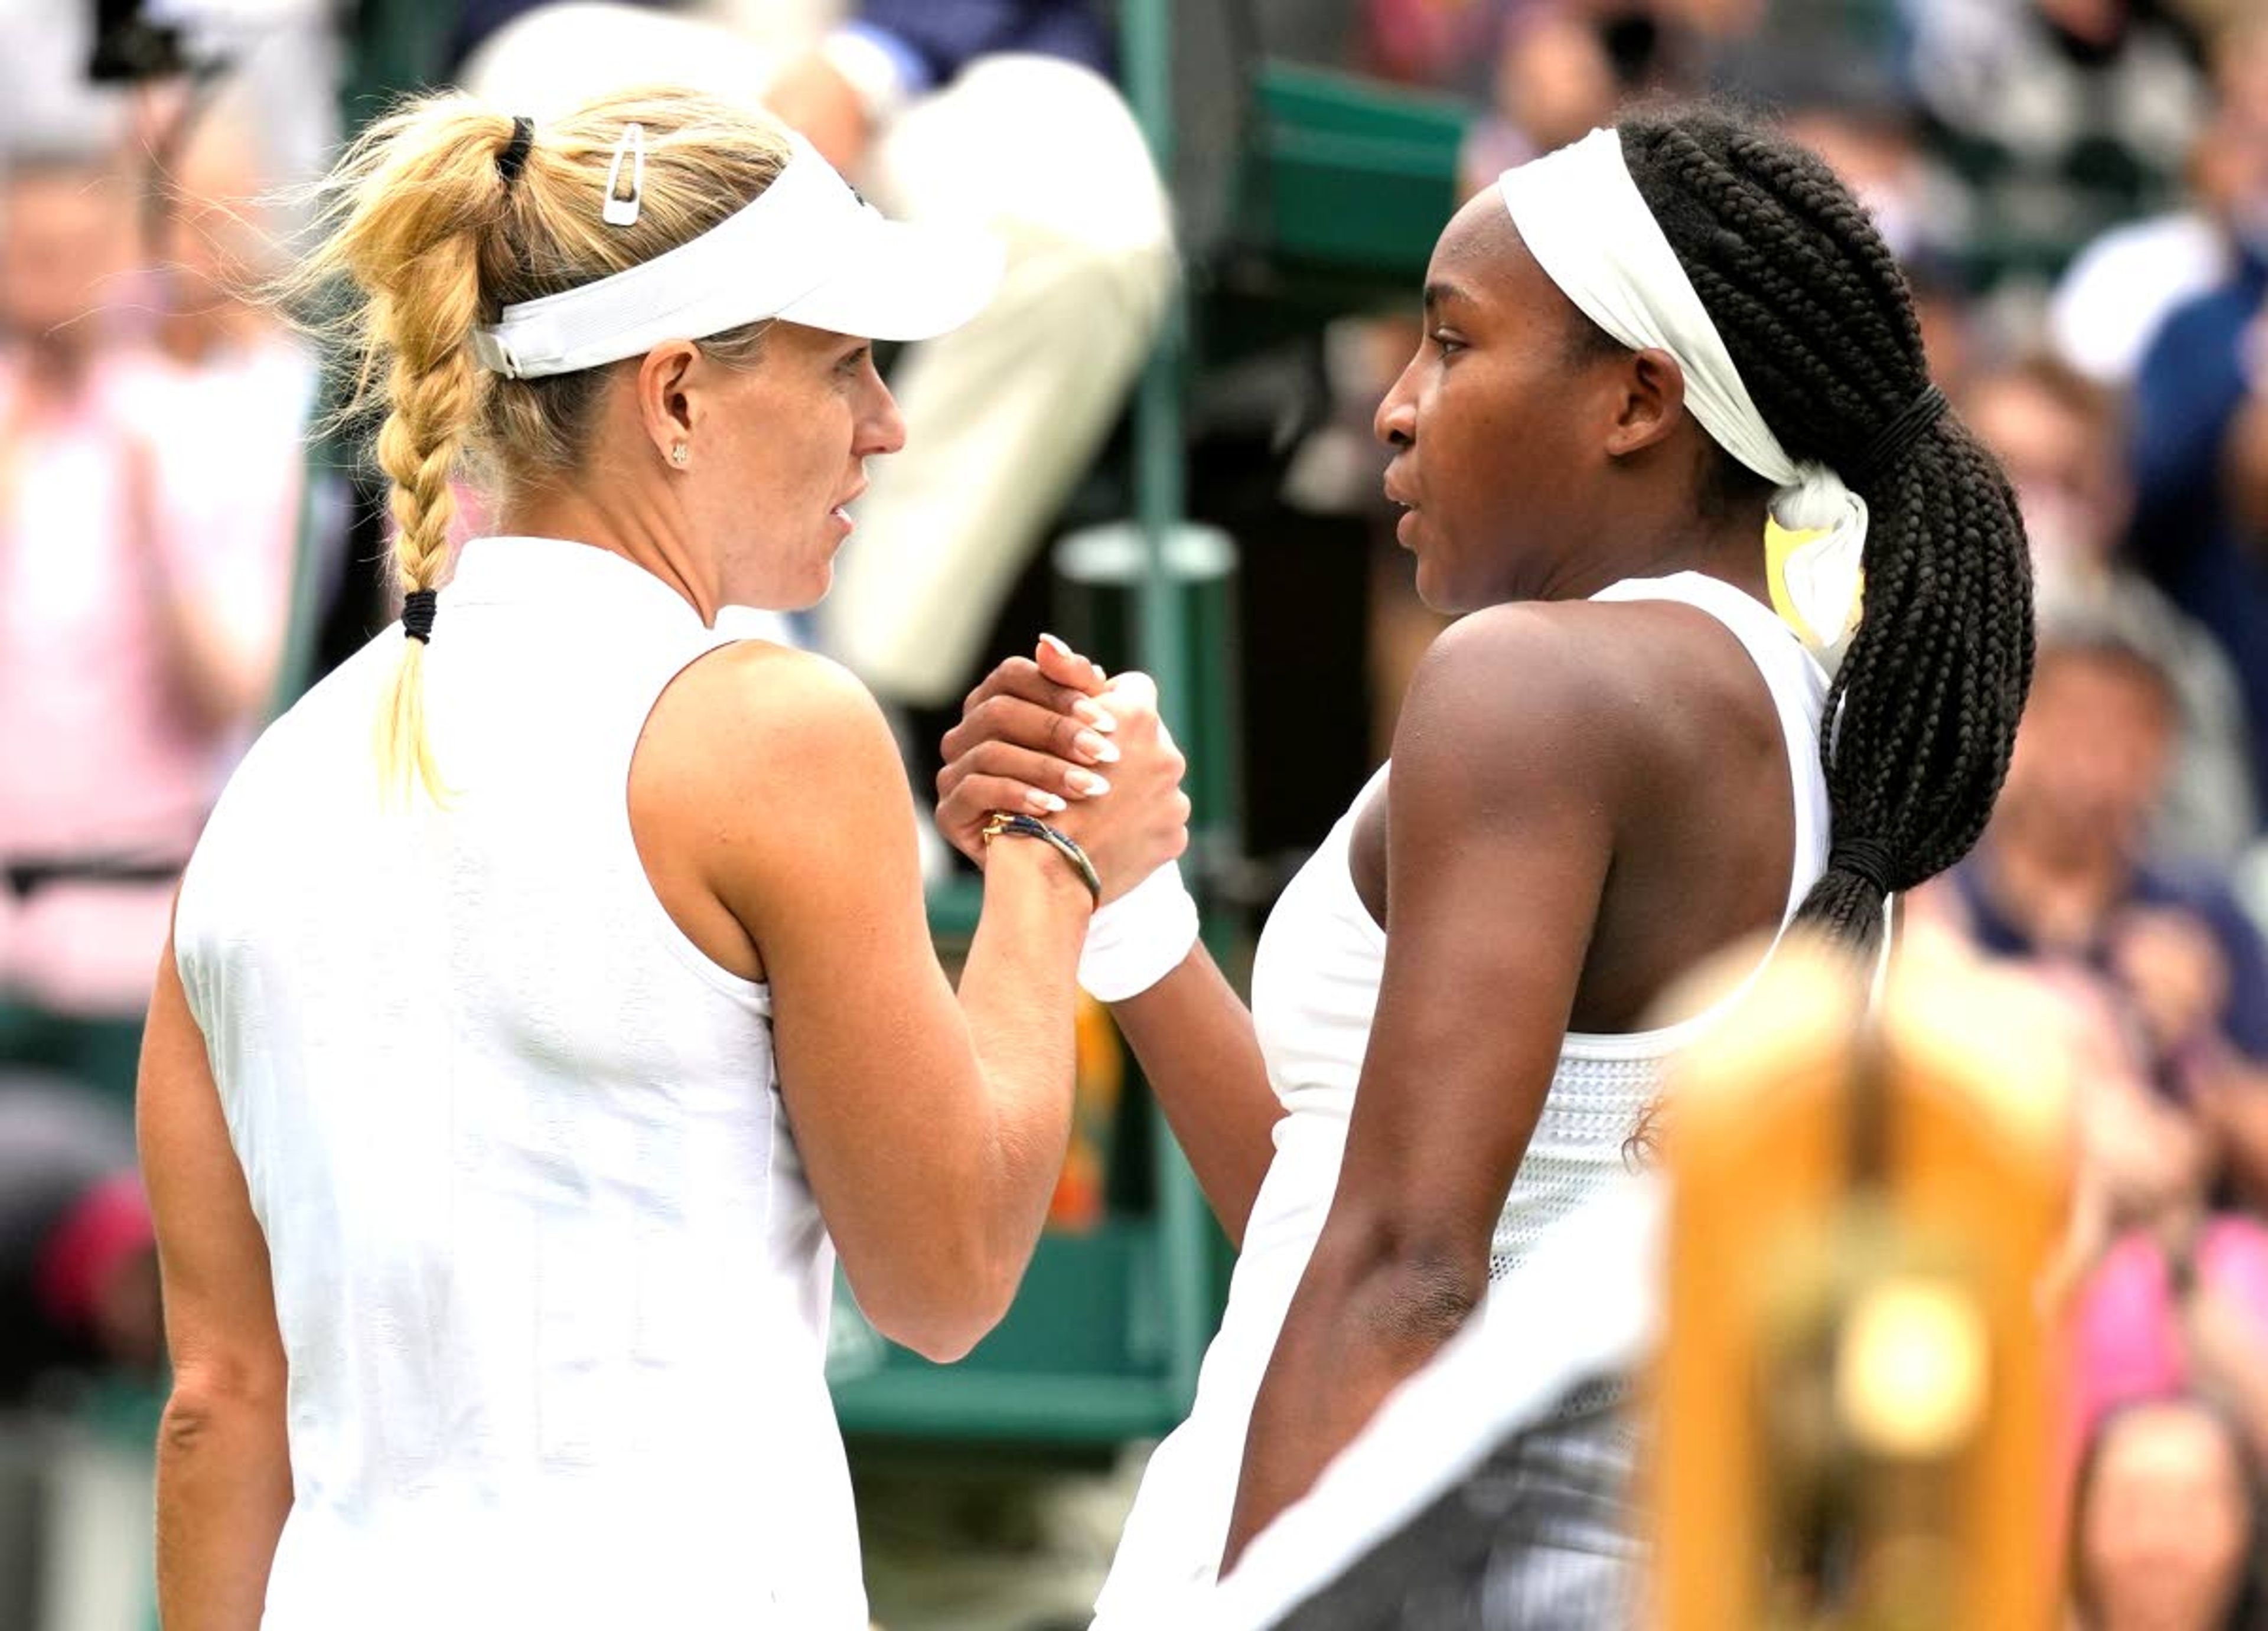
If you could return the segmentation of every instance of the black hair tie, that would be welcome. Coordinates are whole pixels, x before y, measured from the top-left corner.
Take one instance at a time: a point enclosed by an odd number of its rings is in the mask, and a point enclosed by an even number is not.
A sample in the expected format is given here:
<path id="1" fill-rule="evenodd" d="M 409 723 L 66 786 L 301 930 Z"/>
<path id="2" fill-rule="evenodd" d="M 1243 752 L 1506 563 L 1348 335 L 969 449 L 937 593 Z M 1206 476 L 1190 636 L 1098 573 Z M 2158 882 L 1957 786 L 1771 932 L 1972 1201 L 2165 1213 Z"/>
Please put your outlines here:
<path id="1" fill-rule="evenodd" d="M 406 595 L 401 621 L 406 636 L 430 644 L 438 602 L 438 592 L 431 589 L 420 589 Z"/>
<path id="2" fill-rule="evenodd" d="M 1832 844 L 1826 869 L 1857 878 L 1880 894 L 1893 893 L 1889 877 L 1894 860 L 1888 847 L 1876 840 L 1854 838 Z"/>
<path id="3" fill-rule="evenodd" d="M 514 116 L 512 138 L 497 158 L 497 170 L 507 189 L 519 180 L 532 150 L 534 121 L 526 116 Z"/>
<path id="4" fill-rule="evenodd" d="M 1933 383 L 1896 415 L 1842 473 L 1846 484 L 1856 487 L 1867 484 L 1893 467 L 1920 437 L 1948 411 L 1949 404 L 1941 391 Z"/>

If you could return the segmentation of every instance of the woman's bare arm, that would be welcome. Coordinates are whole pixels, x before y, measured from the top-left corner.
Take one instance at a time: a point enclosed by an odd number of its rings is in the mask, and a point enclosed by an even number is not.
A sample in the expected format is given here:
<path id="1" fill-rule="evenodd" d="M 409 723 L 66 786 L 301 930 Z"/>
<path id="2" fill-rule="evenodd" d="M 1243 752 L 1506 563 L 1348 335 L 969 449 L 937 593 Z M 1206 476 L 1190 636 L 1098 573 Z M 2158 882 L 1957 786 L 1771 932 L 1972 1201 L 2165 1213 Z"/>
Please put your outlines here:
<path id="1" fill-rule="evenodd" d="M 1253 1203 L 1273 1157 L 1272 1128 L 1284 1113 L 1268 1080 L 1250 1010 L 1226 980 L 1201 941 L 1171 974 L 1145 993 L 1112 1005 L 1112 1011 L 1221 1226 L 1232 1243 L 1240 1246 Z"/>
<path id="2" fill-rule="evenodd" d="M 941 1361 L 961 1355 L 1004 1314 L 1035 1246 L 1069 1141 L 1073 1057 L 1074 969 L 1092 907 L 1087 888 L 1063 856 L 1038 839 L 1004 837 L 990 846 L 983 909 L 956 995 L 939 967 L 928 931 L 905 774 L 879 708 L 853 678 L 819 658 L 745 642 L 696 663 L 663 695 L 642 739 L 632 780 L 632 821 L 643 854 L 687 856 L 741 932 L 771 988 L 779 1084 L 813 1188 L 860 1307 L 886 1335 Z M 1125 751 L 1109 812 L 1070 811 L 1049 819 L 1086 844 L 1107 877 L 1178 854 L 1187 829 L 1179 755 L 1160 741 L 1154 720 L 1129 717 L 1118 730 Z"/>
<path id="3" fill-rule="evenodd" d="M 1299 1497 L 1394 1387 L 1418 1370 L 1460 1326 L 1485 1291 L 1492 1231 L 1541 1111 L 1572 1008 L 1608 871 L 1612 836 L 1602 810 L 1611 780 L 1596 680 L 1572 635 L 1522 607 L 1472 618 L 1441 637 L 1419 669 L 1397 730 L 1388 819 L 1389 934 L 1376 1017 L 1359 1084 L 1338 1188 L 1256 1402 L 1224 1569 L 1281 1509 Z"/>
<path id="4" fill-rule="evenodd" d="M 225 1121 L 203 1042 L 180 984 L 170 938 L 161 963 L 144 1043 L 136 1109 L 142 1163 L 155 1219 L 173 1383 L 158 1437 L 157 1557 L 160 1620 L 168 1631 L 255 1631 L 261 1621 L 269 1570 L 293 1495 L 285 1432 L 285 1357 L 275 1313 L 266 1247 Z"/>

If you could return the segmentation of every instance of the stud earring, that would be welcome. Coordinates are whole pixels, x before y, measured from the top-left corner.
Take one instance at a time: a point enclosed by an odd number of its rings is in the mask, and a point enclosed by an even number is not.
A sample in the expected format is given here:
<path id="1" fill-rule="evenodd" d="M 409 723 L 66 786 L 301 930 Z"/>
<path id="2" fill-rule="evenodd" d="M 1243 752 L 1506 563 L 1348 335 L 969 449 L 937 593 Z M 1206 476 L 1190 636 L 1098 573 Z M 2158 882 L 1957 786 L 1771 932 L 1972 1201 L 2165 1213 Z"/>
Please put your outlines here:
<path id="1" fill-rule="evenodd" d="M 681 469 L 688 464 L 689 458 L 689 444 L 683 441 L 677 441 L 672 447 L 670 456 L 672 463 Z"/>

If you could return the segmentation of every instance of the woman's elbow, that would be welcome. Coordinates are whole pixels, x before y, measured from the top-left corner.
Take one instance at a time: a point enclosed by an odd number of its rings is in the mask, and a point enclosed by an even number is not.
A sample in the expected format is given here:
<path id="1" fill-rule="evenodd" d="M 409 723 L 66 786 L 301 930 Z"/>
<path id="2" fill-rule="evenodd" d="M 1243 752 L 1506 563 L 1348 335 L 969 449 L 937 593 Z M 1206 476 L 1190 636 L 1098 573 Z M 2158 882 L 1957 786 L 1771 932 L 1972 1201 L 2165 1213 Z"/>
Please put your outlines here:
<path id="1" fill-rule="evenodd" d="M 1351 1218 L 1337 1241 L 1318 1246 L 1315 1261 L 1320 1290 L 1365 1327 L 1434 1344 L 1456 1333 L 1479 1304 L 1487 1284 L 1487 1248 L 1426 1226 L 1382 1214 Z"/>
<path id="2" fill-rule="evenodd" d="M 1020 1279 L 1020 1263 L 1012 1270 L 998 1263 L 972 1262 L 919 1283 L 880 1289 L 871 1300 L 853 1277 L 852 1289 L 867 1319 L 881 1335 L 936 1363 L 949 1365 L 963 1358 L 1005 1319 Z"/>
<path id="3" fill-rule="evenodd" d="M 285 1417 L 286 1376 L 281 1363 L 210 1362 L 176 1368 L 160 1422 L 160 1444 L 175 1453 L 195 1451 L 245 1425 L 265 1427 L 280 1425 Z"/>
<path id="4" fill-rule="evenodd" d="M 964 1358 L 998 1325 L 1005 1310 L 979 1306 L 968 1298 L 940 1299 L 929 1307 L 867 1311 L 869 1320 L 885 1338 L 937 1364 L 952 1364 Z"/>
<path id="5" fill-rule="evenodd" d="M 281 1352 L 200 1355 L 194 1358 L 174 1356 L 167 1406 L 188 1414 L 282 1411 L 288 1382 L 288 1370 Z"/>

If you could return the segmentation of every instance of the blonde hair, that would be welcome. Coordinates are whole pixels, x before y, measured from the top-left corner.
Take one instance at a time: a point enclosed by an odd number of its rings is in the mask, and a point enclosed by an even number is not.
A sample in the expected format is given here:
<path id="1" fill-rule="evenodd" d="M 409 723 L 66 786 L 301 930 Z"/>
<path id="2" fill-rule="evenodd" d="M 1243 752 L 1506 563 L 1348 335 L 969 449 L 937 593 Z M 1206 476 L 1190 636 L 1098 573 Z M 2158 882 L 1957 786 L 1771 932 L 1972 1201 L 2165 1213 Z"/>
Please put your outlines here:
<path id="1" fill-rule="evenodd" d="M 513 117 L 459 92 L 408 100 L 364 132 L 320 186 L 320 244 L 277 287 L 277 299 L 337 345 L 354 382 L 342 420 L 357 415 L 383 378 L 386 415 L 374 437 L 375 461 L 388 481 L 398 581 L 406 594 L 437 588 L 448 565 L 448 535 L 457 508 L 451 481 L 474 459 L 508 494 L 558 479 L 584 452 L 607 377 L 622 363 L 535 380 L 506 379 L 479 368 L 471 348 L 473 328 L 510 305 L 579 285 L 642 263 L 705 231 L 763 193 L 788 161 L 786 133 L 757 112 L 680 88 L 619 91 L 534 128 L 522 171 L 509 183 L 498 164 L 516 133 Z M 413 777 L 438 801 L 444 794 L 423 721 L 421 640 L 409 639 L 376 726 L 382 784 L 404 789 Z M 638 217 L 626 228 L 602 221 L 610 158 L 626 125 L 643 126 L 647 151 Z M 765 323 L 704 338 L 703 349 L 729 364 L 755 360 Z"/>

